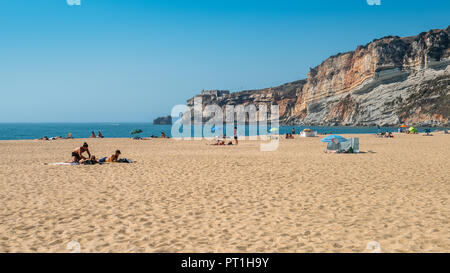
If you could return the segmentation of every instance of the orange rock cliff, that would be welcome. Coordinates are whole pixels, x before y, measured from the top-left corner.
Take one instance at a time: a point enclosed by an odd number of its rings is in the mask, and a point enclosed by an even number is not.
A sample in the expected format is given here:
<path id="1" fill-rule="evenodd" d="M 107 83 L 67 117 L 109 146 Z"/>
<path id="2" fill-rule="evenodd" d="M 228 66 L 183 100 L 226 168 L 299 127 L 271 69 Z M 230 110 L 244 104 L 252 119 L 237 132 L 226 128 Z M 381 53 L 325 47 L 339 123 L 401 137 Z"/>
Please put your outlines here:
<path id="1" fill-rule="evenodd" d="M 449 36 L 450 26 L 446 29 L 431 30 L 412 37 L 403 37 L 391 36 L 377 39 L 366 45 L 357 47 L 355 51 L 340 54 L 330 57 L 317 67 L 311 69 L 306 80 L 301 80 L 266 89 L 244 91 L 231 93 L 227 91 L 205 91 L 195 97 L 201 97 L 203 105 L 216 104 L 223 108 L 227 105 L 270 104 L 278 104 L 281 124 L 318 125 L 328 126 L 333 125 L 366 126 L 381 125 L 385 126 L 405 123 L 426 126 L 448 126 L 450 113 L 450 61 Z M 194 98 L 188 100 L 187 105 L 192 107 Z"/>

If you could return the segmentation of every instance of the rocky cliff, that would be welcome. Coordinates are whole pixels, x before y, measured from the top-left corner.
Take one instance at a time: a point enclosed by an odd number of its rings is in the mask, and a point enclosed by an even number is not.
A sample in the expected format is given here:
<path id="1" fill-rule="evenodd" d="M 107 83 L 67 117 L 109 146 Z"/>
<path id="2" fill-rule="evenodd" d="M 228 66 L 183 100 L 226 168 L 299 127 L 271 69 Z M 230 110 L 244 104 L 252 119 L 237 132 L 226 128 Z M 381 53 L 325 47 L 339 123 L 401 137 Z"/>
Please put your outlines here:
<path id="1" fill-rule="evenodd" d="M 366 45 L 357 47 L 356 50 L 330 57 L 317 67 L 311 69 L 306 80 L 302 80 L 271 88 L 230 93 L 226 92 L 202 92 L 201 97 L 204 105 L 213 103 L 222 107 L 226 105 L 251 104 L 278 104 L 280 111 L 280 124 L 339 125 L 365 126 L 370 125 L 397 125 L 404 122 L 409 124 L 437 126 L 449 125 L 450 107 L 450 60 L 449 37 L 450 27 L 442 30 L 433 30 L 410 37 L 402 37 L 391 36 L 377 39 Z M 187 104 L 192 107 L 193 99 L 189 99 Z"/>
<path id="2" fill-rule="evenodd" d="M 172 125 L 172 118 L 169 114 L 168 116 L 160 117 L 157 118 L 153 120 L 153 124 L 156 125 Z"/>

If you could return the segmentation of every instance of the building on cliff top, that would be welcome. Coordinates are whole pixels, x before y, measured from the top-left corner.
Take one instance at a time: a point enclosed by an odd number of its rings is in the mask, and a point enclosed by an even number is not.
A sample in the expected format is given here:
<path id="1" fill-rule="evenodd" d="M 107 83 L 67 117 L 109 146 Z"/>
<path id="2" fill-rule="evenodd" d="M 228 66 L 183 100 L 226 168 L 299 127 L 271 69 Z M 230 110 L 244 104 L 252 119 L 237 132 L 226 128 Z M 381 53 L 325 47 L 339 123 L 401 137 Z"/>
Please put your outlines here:
<path id="1" fill-rule="evenodd" d="M 204 96 L 208 95 L 211 96 L 221 97 L 221 96 L 230 94 L 230 91 L 228 90 L 202 90 L 201 95 Z"/>

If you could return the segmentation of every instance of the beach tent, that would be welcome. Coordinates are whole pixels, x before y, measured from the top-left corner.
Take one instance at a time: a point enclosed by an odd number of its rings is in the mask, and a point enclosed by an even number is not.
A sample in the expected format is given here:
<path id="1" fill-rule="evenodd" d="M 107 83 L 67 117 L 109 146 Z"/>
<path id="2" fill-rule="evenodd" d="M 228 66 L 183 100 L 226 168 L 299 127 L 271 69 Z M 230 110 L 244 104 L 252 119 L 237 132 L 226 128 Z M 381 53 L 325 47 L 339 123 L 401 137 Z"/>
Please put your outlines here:
<path id="1" fill-rule="evenodd" d="M 344 142 L 341 142 L 340 145 L 341 150 L 346 151 L 348 151 L 351 146 L 353 153 L 359 153 L 359 138 L 351 138 Z"/>
<path id="2" fill-rule="evenodd" d="M 307 128 L 308 129 L 304 129 L 300 134 L 301 137 L 315 137 L 317 136 L 317 132 L 313 132 L 312 130 Z"/>
<path id="3" fill-rule="evenodd" d="M 332 141 L 327 144 L 327 152 L 333 151 L 336 152 L 343 152 L 350 151 L 350 147 L 352 152 L 353 153 L 359 153 L 359 138 L 350 138 L 345 140 L 347 141 L 340 141 L 335 138 Z"/>
<path id="4" fill-rule="evenodd" d="M 322 141 L 320 142 L 331 143 L 333 139 L 335 139 L 339 142 L 343 142 L 348 140 L 347 139 L 341 136 L 337 135 L 329 135 L 324 138 L 320 140 Z"/>
<path id="5" fill-rule="evenodd" d="M 417 129 L 411 126 L 409 129 L 409 132 L 412 133 L 417 133 L 418 132 Z"/>
<path id="6" fill-rule="evenodd" d="M 329 142 L 328 141 L 327 148 L 327 152 L 333 151 L 334 152 L 340 152 L 342 150 L 341 147 L 340 143 L 338 139 L 335 138 L 333 139 Z"/>

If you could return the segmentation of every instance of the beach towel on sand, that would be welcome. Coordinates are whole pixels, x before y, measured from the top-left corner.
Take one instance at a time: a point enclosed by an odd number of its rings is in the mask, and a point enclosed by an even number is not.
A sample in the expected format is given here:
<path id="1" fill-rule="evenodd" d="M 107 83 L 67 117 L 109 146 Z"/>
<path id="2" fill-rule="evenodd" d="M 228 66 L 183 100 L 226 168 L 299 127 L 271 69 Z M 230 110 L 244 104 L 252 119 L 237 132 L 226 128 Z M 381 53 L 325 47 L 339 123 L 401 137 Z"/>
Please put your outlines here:
<path id="1" fill-rule="evenodd" d="M 44 165 L 63 165 L 68 166 L 79 165 L 79 163 L 70 163 L 64 162 L 60 162 L 58 163 L 47 163 Z"/>
<path id="2" fill-rule="evenodd" d="M 45 165 L 60 166 L 70 166 L 83 165 L 106 164 L 110 162 L 106 162 L 106 157 L 103 158 L 101 158 L 98 163 L 95 163 L 90 161 L 86 161 L 81 164 L 79 163 L 69 163 L 65 162 L 51 163 L 45 163 Z M 133 161 L 129 159 L 125 158 L 122 158 L 118 160 L 117 163 L 133 163 Z"/>

